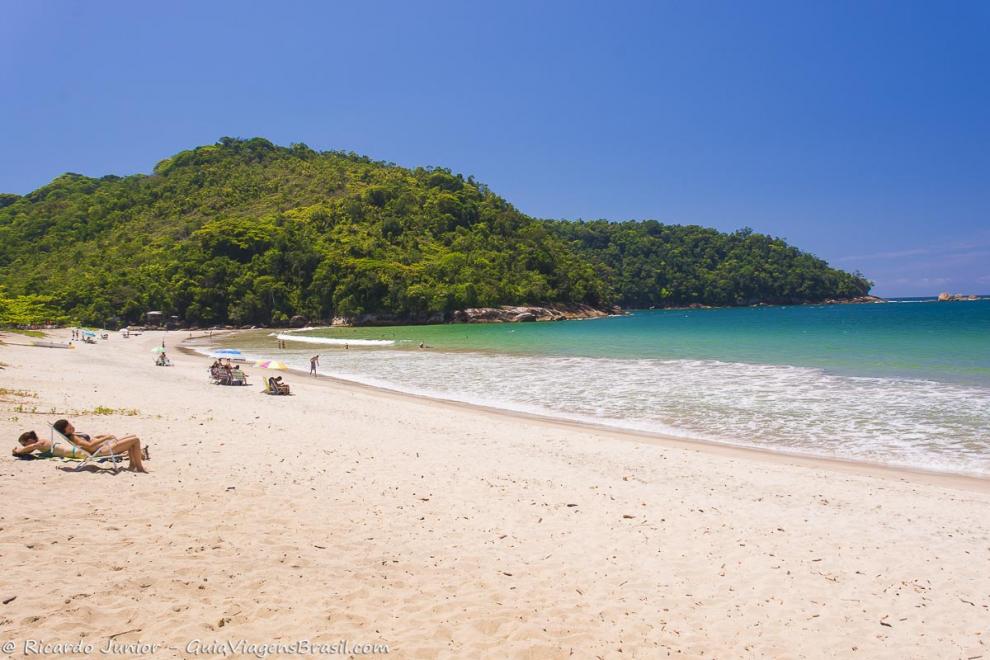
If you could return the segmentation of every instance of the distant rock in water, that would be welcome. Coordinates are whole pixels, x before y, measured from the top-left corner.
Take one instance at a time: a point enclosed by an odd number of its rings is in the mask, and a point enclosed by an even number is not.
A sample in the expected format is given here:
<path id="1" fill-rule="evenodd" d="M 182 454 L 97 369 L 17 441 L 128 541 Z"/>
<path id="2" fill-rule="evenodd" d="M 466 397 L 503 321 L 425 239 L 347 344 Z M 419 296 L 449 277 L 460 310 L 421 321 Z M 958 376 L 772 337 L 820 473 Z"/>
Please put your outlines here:
<path id="1" fill-rule="evenodd" d="M 941 292 L 938 296 L 937 300 L 940 302 L 953 301 L 976 301 L 981 299 L 980 297 L 972 294 L 968 295 L 962 294 L 960 293 L 952 294 L 945 292 Z"/>

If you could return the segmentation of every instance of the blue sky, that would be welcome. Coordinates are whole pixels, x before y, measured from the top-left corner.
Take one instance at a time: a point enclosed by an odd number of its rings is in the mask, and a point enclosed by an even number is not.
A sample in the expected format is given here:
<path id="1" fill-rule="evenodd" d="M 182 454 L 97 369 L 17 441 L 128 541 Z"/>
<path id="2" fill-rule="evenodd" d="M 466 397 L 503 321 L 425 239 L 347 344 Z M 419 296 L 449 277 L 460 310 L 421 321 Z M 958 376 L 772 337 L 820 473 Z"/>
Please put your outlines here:
<path id="1" fill-rule="evenodd" d="M 990 293 L 990 2 L 957 2 L 622 2 L 429 2 L 46 2 L 0 0 L 0 191 L 26 193 L 67 170 L 92 175 L 149 172 L 157 161 L 175 152 L 229 135 L 355 151 L 406 165 L 439 165 L 476 176 L 530 215 L 559 218 L 656 219 L 732 230 L 743 226 L 780 236 L 840 267 L 865 272 L 881 295 L 926 295 L 942 290 Z"/>

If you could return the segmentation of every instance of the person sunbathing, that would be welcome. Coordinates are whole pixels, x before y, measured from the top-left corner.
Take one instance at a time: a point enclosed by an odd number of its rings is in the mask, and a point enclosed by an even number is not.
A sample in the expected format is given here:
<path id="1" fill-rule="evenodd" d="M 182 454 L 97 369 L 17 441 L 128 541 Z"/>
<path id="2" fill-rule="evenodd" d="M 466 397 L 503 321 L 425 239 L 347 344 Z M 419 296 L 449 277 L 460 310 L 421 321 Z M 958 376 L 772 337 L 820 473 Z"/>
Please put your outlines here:
<path id="1" fill-rule="evenodd" d="M 277 395 L 290 395 L 290 386 L 282 382 L 282 376 L 268 378 L 269 392 Z"/>
<path id="2" fill-rule="evenodd" d="M 115 436 L 107 434 L 102 434 L 91 438 L 90 435 L 76 431 L 75 427 L 67 419 L 60 419 L 52 425 L 54 429 L 63 435 L 73 444 L 91 454 L 95 452 L 108 441 L 114 440 L 118 440 Z M 150 457 L 147 446 L 141 448 L 141 454 L 145 460 L 149 460 Z M 122 439 L 136 437 L 137 436 L 129 435 Z"/>
<path id="3" fill-rule="evenodd" d="M 34 431 L 29 431 L 22 434 L 18 439 L 19 446 L 13 449 L 12 454 L 17 457 L 26 456 L 38 451 L 38 458 L 60 457 L 64 458 L 85 460 L 91 457 L 96 457 L 127 453 L 129 461 L 128 469 L 138 472 L 147 472 L 142 463 L 142 449 L 140 439 L 136 436 L 129 436 L 119 439 L 114 438 L 105 442 L 94 452 L 87 451 L 62 438 L 51 440 L 39 438 Z"/>
<path id="4" fill-rule="evenodd" d="M 111 435 L 98 435 L 94 437 L 84 433 L 77 432 L 74 426 L 67 419 L 60 419 L 53 424 L 54 429 L 64 436 L 73 444 L 90 453 L 94 451 L 107 441 L 116 438 Z"/>

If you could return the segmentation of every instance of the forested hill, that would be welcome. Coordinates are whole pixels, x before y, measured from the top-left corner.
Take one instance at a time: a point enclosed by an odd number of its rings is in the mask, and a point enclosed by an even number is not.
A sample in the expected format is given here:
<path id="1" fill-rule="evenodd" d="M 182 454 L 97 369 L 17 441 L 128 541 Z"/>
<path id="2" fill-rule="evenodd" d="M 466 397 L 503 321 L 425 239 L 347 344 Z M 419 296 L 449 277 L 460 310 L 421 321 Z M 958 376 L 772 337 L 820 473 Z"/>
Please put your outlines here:
<path id="1" fill-rule="evenodd" d="M 866 294 L 869 283 L 770 237 L 743 230 L 729 235 L 700 227 L 663 225 L 652 221 L 622 223 L 545 221 L 527 217 L 479 182 L 441 169 L 408 169 L 347 153 L 315 151 L 301 144 L 281 148 L 263 139 L 223 139 L 217 144 L 184 151 L 157 164 L 152 175 L 93 178 L 67 173 L 26 196 L 0 195 L 0 301 L 38 293 L 66 319 L 98 325 L 138 321 L 146 310 L 161 310 L 192 323 L 281 324 L 296 313 L 313 320 L 378 312 L 413 321 L 467 307 L 557 302 L 631 306 L 701 304 L 726 305 L 811 302 Z"/>

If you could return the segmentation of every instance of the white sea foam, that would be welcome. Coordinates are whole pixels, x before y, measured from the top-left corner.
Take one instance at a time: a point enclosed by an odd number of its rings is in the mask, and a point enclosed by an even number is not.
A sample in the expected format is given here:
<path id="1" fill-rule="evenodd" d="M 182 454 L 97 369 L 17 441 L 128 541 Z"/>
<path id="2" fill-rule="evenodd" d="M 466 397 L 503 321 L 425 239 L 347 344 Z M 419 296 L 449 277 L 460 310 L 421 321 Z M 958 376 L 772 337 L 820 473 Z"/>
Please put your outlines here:
<path id="1" fill-rule="evenodd" d="M 990 473 L 990 389 L 917 380 L 843 377 L 812 368 L 743 364 L 693 360 L 629 360 L 468 355 L 409 355 L 398 360 L 381 356 L 332 364 L 332 368 L 354 379 L 374 378 L 377 382 L 454 399 L 546 414 L 564 415 L 617 426 L 721 442 L 743 443 L 778 449 L 894 463 L 934 469 Z"/>
<path id="2" fill-rule="evenodd" d="M 990 387 L 908 379 L 851 377 L 832 374 L 816 368 L 733 363 L 708 360 L 617 359 L 603 358 L 528 356 L 466 352 L 394 350 L 330 351 L 321 356 L 321 373 L 376 386 L 439 398 L 706 441 L 753 446 L 792 453 L 820 455 L 953 472 L 990 475 Z M 308 369 L 308 354 L 280 351 L 278 358 L 299 369 Z M 342 344 L 343 339 L 288 337 L 292 339 Z"/>
<path id="3" fill-rule="evenodd" d="M 350 339 L 321 337 L 299 336 L 287 333 L 282 333 L 275 335 L 277 339 L 294 342 L 310 344 L 333 345 L 351 345 L 357 347 L 382 346 L 390 346 L 395 344 L 395 340 L 355 339 Z"/>

